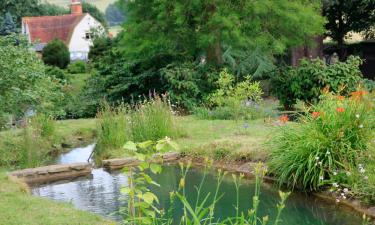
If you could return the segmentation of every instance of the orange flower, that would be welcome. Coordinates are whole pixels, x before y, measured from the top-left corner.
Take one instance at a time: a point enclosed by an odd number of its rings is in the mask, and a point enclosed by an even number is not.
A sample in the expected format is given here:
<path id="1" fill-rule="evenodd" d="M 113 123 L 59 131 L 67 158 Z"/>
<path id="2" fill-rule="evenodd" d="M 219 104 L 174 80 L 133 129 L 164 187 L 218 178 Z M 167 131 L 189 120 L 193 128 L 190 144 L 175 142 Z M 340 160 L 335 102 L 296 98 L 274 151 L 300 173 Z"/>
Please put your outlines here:
<path id="1" fill-rule="evenodd" d="M 343 113 L 345 110 L 343 107 L 339 107 L 335 110 L 339 113 Z"/>
<path id="2" fill-rule="evenodd" d="M 356 91 L 351 93 L 352 97 L 361 97 L 366 94 L 368 93 L 365 91 Z"/>
<path id="3" fill-rule="evenodd" d="M 338 100 L 342 101 L 346 99 L 345 98 L 344 96 L 338 96 Z"/>
<path id="4" fill-rule="evenodd" d="M 315 119 L 319 117 L 320 116 L 320 112 L 312 112 L 312 117 Z"/>
<path id="5" fill-rule="evenodd" d="M 279 120 L 284 123 L 288 122 L 289 121 L 289 117 L 286 115 L 284 115 L 280 117 Z"/>

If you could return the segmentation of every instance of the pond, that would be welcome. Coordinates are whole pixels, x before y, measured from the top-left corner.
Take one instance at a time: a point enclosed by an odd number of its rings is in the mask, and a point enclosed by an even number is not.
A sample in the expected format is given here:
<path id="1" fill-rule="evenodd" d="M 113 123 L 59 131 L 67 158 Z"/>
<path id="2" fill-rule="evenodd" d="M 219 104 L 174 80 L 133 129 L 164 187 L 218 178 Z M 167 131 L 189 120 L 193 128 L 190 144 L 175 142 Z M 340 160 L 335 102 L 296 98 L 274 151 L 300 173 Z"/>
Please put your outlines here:
<path id="1" fill-rule="evenodd" d="M 127 186 L 128 179 L 125 175 L 119 172 L 109 173 L 101 169 L 94 169 L 92 177 L 63 183 L 54 183 L 32 188 L 32 193 L 35 195 L 52 199 L 58 201 L 70 202 L 77 208 L 99 214 L 117 221 L 122 221 L 122 216 L 118 213 L 121 207 L 127 207 L 126 196 L 123 196 L 120 192 L 121 187 Z M 356 214 L 351 211 L 339 206 L 325 202 L 311 196 L 295 193 L 289 197 L 282 215 L 283 225 L 357 225 L 362 223 L 361 216 Z M 153 187 L 152 190 L 159 198 L 161 207 L 165 209 L 169 208 L 169 193 L 178 189 L 180 174 L 180 170 L 178 166 L 169 165 L 163 167 L 163 171 L 161 174 L 154 176 L 155 181 L 161 185 L 161 188 Z M 224 218 L 229 216 L 233 216 L 235 212 L 234 208 L 236 196 L 235 189 L 231 176 L 227 176 L 220 189 L 224 195 L 217 205 L 216 218 Z M 261 191 L 260 216 L 269 215 L 271 219 L 275 217 L 276 210 L 275 207 L 279 200 L 278 193 L 278 189 L 268 184 L 264 184 Z M 57 162 L 63 164 L 77 162 L 85 162 L 89 157 L 94 146 L 93 144 L 84 148 L 75 149 L 59 158 Z M 251 207 L 252 203 L 251 199 L 254 193 L 254 181 L 250 180 L 244 180 L 241 185 L 240 192 L 240 209 L 245 212 Z M 192 201 L 196 199 L 196 192 L 194 186 L 198 186 L 204 173 L 198 169 L 191 169 L 187 176 L 186 183 L 186 191 L 188 199 Z M 214 192 L 216 185 L 216 172 L 210 172 L 206 179 L 203 196 L 210 192 Z M 177 219 L 182 212 L 181 206 L 176 205 L 177 211 L 174 215 Z"/>

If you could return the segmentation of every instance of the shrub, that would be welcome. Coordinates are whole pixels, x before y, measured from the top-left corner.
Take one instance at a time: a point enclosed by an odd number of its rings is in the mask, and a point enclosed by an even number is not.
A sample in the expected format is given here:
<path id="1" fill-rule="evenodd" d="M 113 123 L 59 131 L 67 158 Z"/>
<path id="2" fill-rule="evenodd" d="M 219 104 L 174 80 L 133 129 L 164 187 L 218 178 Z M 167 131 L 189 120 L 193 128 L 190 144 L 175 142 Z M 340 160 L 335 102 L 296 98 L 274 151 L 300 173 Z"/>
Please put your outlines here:
<path id="1" fill-rule="evenodd" d="M 55 39 L 47 44 L 44 48 L 42 52 L 42 58 L 45 64 L 58 67 L 62 69 L 66 68 L 70 61 L 70 54 L 67 46 L 61 40 Z"/>
<path id="2" fill-rule="evenodd" d="M 70 80 L 65 71 L 59 68 L 60 67 L 52 66 L 46 66 L 45 69 L 46 75 L 51 77 L 56 78 L 64 82 L 64 81 L 68 81 Z"/>
<path id="3" fill-rule="evenodd" d="M 370 97 L 362 91 L 357 91 L 352 93 L 350 98 L 328 94 L 323 95 L 321 100 L 316 106 L 312 106 L 309 113 L 301 117 L 301 123 L 281 127 L 279 132 L 271 139 L 270 146 L 273 150 L 269 164 L 270 170 L 276 177 L 280 184 L 285 184 L 292 188 L 298 188 L 304 190 L 319 190 L 324 186 L 331 183 L 338 172 L 352 172 L 358 165 L 359 159 L 367 153 L 368 146 L 371 136 L 371 131 L 374 127 L 374 117 L 373 104 Z"/>
<path id="4" fill-rule="evenodd" d="M 355 90 L 362 77 L 359 67 L 362 63 L 362 60 L 358 57 L 350 56 L 346 62 L 341 62 L 331 65 L 326 65 L 323 60 L 318 59 L 310 61 L 308 60 L 302 60 L 300 66 L 296 68 L 290 68 L 284 69 L 274 74 L 271 80 L 273 91 L 276 97 L 278 97 L 282 105 L 288 109 L 292 108 L 294 104 L 296 104 L 297 100 L 301 100 L 307 103 L 317 103 L 323 89 L 326 88 L 335 93 L 340 93 L 344 95 L 347 95 Z"/>
<path id="5" fill-rule="evenodd" d="M 70 63 L 67 69 L 69 73 L 74 74 L 85 73 L 86 71 L 86 63 L 83 61 L 79 61 L 81 60 Z"/>

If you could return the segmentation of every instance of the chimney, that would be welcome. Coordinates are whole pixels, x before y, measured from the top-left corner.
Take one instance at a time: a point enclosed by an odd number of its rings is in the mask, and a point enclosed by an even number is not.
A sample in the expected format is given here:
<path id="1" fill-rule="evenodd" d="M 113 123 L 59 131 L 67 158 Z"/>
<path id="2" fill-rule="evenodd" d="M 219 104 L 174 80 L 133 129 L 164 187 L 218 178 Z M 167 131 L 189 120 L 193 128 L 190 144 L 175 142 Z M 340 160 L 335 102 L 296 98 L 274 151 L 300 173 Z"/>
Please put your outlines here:
<path id="1" fill-rule="evenodd" d="M 71 0 L 71 14 L 82 14 L 83 12 L 82 8 L 82 4 L 81 4 L 80 0 Z"/>

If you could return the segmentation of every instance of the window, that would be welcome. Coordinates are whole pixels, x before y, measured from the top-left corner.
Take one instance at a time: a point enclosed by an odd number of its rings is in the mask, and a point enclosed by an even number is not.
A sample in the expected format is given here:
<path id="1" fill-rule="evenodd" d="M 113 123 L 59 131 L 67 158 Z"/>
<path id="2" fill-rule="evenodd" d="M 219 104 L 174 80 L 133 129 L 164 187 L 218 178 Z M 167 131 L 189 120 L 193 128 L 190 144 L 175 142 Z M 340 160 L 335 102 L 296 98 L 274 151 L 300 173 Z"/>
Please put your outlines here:
<path id="1" fill-rule="evenodd" d="M 90 40 L 92 36 L 92 34 L 88 32 L 86 33 L 85 34 L 85 38 L 86 40 Z"/>

